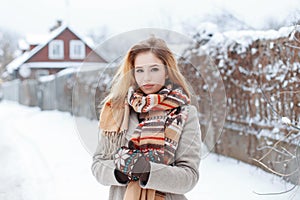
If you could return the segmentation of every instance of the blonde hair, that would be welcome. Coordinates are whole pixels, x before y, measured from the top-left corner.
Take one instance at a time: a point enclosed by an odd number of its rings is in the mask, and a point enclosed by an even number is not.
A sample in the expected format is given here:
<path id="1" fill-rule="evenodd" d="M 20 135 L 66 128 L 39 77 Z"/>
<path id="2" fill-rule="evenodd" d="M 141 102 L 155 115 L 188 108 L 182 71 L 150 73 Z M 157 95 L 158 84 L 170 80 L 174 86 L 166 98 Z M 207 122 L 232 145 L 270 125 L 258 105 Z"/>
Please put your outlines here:
<path id="1" fill-rule="evenodd" d="M 185 93 L 190 97 L 190 93 L 187 82 L 181 73 L 178 67 L 177 62 L 175 57 L 171 51 L 168 47 L 164 40 L 152 36 L 148 39 L 142 41 L 138 43 L 130 48 L 125 56 L 123 63 L 119 68 L 114 77 L 110 93 L 104 100 L 102 103 L 104 103 L 111 99 L 112 105 L 117 106 L 114 108 L 121 108 L 124 104 L 124 99 L 126 98 L 127 92 L 130 86 L 135 86 L 136 84 L 134 73 L 134 62 L 137 55 L 141 53 L 149 52 L 153 53 L 156 57 L 160 59 L 166 67 L 169 80 L 174 83 L 182 87 Z"/>

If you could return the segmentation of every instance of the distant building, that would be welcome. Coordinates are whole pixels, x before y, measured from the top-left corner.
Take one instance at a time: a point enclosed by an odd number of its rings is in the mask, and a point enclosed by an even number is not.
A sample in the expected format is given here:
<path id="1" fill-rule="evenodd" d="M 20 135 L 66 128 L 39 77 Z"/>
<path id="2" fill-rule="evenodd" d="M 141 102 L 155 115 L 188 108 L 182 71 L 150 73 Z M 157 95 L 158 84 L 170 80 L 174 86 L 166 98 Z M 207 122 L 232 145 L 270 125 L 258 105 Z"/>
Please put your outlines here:
<path id="1" fill-rule="evenodd" d="M 24 79 L 37 79 L 42 76 L 54 74 L 64 69 L 69 68 L 80 67 L 84 61 L 84 65 L 99 65 L 107 63 L 105 59 L 93 50 L 92 44 L 90 44 L 76 33 L 69 27 L 65 25 L 62 25 L 60 21 L 56 27 L 51 28 L 50 33 L 44 41 L 38 44 L 34 43 L 23 43 L 21 48 L 22 54 L 6 66 L 8 72 L 15 78 L 23 80 Z"/>

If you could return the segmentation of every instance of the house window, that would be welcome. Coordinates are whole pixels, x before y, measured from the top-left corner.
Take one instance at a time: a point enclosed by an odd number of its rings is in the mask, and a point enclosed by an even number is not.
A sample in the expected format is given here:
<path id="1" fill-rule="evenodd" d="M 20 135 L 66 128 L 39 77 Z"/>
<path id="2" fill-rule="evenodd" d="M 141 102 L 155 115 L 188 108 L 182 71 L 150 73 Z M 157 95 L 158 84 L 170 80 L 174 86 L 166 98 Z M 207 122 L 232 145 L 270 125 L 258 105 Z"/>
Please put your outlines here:
<path id="1" fill-rule="evenodd" d="M 64 59 L 64 44 L 63 40 L 54 40 L 49 43 L 49 59 Z"/>
<path id="2" fill-rule="evenodd" d="M 79 40 L 70 40 L 70 59 L 84 59 L 86 54 L 85 53 L 85 46 L 83 42 Z"/>

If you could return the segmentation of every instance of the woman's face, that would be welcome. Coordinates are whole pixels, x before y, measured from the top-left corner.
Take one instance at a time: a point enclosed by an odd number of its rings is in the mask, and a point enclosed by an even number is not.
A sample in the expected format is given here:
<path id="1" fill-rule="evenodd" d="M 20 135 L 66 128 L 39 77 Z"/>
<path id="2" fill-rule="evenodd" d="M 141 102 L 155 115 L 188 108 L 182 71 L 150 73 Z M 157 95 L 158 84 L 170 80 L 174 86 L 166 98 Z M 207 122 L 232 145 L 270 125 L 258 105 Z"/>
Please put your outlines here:
<path id="1" fill-rule="evenodd" d="M 167 75 L 165 66 L 164 65 L 160 59 L 156 57 L 153 53 L 149 52 L 144 52 L 146 53 L 141 53 L 137 55 L 134 61 L 134 74 L 136 82 L 141 90 L 146 94 L 153 94 L 158 92 L 165 84 L 165 80 Z"/>

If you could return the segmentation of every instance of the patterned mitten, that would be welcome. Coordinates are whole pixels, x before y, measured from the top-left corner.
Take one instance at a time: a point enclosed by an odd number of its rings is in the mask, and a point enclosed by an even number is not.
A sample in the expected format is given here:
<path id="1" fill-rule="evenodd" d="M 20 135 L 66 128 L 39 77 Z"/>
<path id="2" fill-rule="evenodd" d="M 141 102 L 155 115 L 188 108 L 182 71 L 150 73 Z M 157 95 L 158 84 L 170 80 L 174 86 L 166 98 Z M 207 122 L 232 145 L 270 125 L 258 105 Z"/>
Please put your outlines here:
<path id="1" fill-rule="evenodd" d="M 132 170 L 139 157 L 141 157 L 141 154 L 139 150 L 134 149 L 130 149 L 126 147 L 121 147 L 114 156 L 114 161 L 116 168 L 116 170 L 118 170 L 124 174 L 128 176 L 129 180 L 137 180 L 137 177 L 133 176 L 132 175 Z"/>

